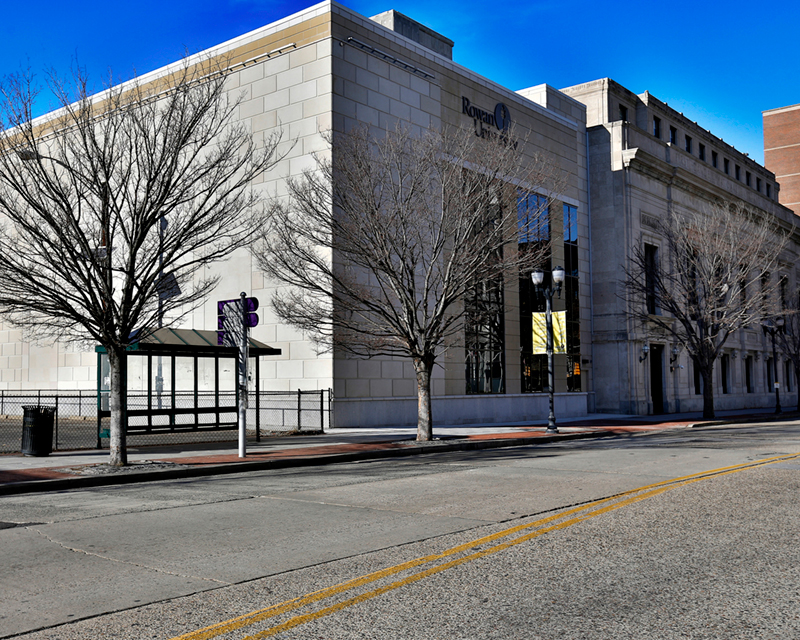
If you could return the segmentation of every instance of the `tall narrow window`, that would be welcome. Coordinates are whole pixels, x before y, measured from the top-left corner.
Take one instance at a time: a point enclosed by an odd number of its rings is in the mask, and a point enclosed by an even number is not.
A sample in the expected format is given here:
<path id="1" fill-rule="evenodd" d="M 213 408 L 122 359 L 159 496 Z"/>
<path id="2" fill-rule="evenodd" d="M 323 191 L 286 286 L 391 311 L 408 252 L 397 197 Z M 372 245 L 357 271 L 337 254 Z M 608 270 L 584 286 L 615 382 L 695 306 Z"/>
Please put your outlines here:
<path id="1" fill-rule="evenodd" d="M 747 171 L 745 173 L 745 181 L 747 186 L 751 186 L 751 172 Z"/>
<path id="2" fill-rule="evenodd" d="M 619 108 L 619 110 L 620 120 L 624 122 L 628 122 L 628 108 L 620 103 Z"/>
<path id="3" fill-rule="evenodd" d="M 730 163 L 728 159 L 724 157 L 723 162 L 723 169 L 725 174 L 728 175 L 730 174 Z"/>
<path id="4" fill-rule="evenodd" d="M 686 135 L 685 138 L 685 149 L 688 153 L 692 153 L 692 148 L 693 140 L 691 136 Z"/>
<path id="5" fill-rule="evenodd" d="M 671 144 L 677 144 L 677 131 L 676 127 L 672 126 L 670 126 L 670 138 L 669 140 Z"/>
<path id="6" fill-rule="evenodd" d="M 779 282 L 779 299 L 782 312 L 787 309 L 788 297 L 788 277 L 785 275 L 781 275 Z"/>
<path id="7" fill-rule="evenodd" d="M 465 368 L 466 394 L 482 394 L 505 393 L 505 347 L 504 288 L 502 278 L 474 281 L 471 288 L 465 296 Z M 497 211 L 487 210 L 487 221 L 496 220 L 501 214 L 501 204 L 494 205 Z"/>
<path id="8" fill-rule="evenodd" d="M 699 367 L 696 362 L 692 360 L 693 371 L 693 375 L 694 395 L 702 395 L 702 377 L 700 373 Z"/>
<path id="9" fill-rule="evenodd" d="M 563 288 L 566 307 L 567 386 L 567 391 L 581 391 L 581 358 L 579 282 L 577 207 L 565 204 L 563 208 L 564 236 L 564 266 L 566 274 Z"/>
<path id="10" fill-rule="evenodd" d="M 658 259 L 658 248 L 654 245 L 644 244 L 644 255 L 646 302 L 647 313 L 653 315 L 657 314 L 657 281 Z"/>
<path id="11" fill-rule="evenodd" d="M 741 170 L 739 165 L 735 165 L 735 174 L 734 176 L 737 181 L 741 181 Z"/>
<path id="12" fill-rule="evenodd" d="M 753 393 L 753 360 L 752 356 L 747 356 L 744 363 L 745 365 L 745 385 L 747 393 Z"/>
<path id="13" fill-rule="evenodd" d="M 522 392 L 527 393 L 544 391 L 547 385 L 547 355 L 533 353 L 533 338 L 532 313 L 544 313 L 546 302 L 543 294 L 532 285 L 530 274 L 519 274 L 520 341 L 522 366 Z M 550 213 L 544 198 L 532 193 L 523 192 L 518 197 L 519 251 L 542 249 L 550 242 Z M 552 266 L 549 256 L 541 266 L 548 279 Z"/>
<path id="14" fill-rule="evenodd" d="M 655 116 L 653 118 L 653 134 L 657 139 L 661 139 L 661 119 Z"/>
<path id="15" fill-rule="evenodd" d="M 756 180 L 756 190 L 759 192 L 761 192 L 762 188 L 762 181 L 760 177 L 757 177 Z"/>
<path id="16" fill-rule="evenodd" d="M 772 197 L 771 190 L 771 186 L 768 182 L 766 185 L 766 196 L 767 198 L 771 198 Z"/>
<path id="17" fill-rule="evenodd" d="M 706 159 L 706 148 L 704 144 L 700 143 L 698 149 L 699 159 L 703 161 L 707 160 Z"/>
<path id="18" fill-rule="evenodd" d="M 729 385 L 730 363 L 730 359 L 728 354 L 723 354 L 721 358 L 721 376 L 722 394 L 729 394 Z"/>
<path id="19" fill-rule="evenodd" d="M 502 282 L 483 282 L 476 284 L 465 302 L 466 306 L 466 394 L 505 393 L 505 358 L 503 286 Z"/>
<path id="20" fill-rule="evenodd" d="M 711 157 L 711 161 L 712 165 L 714 168 L 718 168 L 718 154 L 717 152 L 712 150 Z"/>

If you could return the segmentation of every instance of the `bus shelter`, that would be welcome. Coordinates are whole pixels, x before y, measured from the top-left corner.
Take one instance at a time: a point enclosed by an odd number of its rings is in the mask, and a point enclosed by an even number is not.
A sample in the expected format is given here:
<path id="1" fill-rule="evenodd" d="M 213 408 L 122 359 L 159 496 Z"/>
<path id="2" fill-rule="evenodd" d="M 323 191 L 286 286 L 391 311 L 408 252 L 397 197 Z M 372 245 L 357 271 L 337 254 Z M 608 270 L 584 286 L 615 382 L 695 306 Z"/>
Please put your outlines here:
<path id="1" fill-rule="evenodd" d="M 129 346 L 122 366 L 123 394 L 122 420 L 128 435 L 194 431 L 233 430 L 238 428 L 237 416 L 239 389 L 236 379 L 238 349 L 217 345 L 217 331 L 160 328 Z M 255 436 L 260 440 L 260 359 L 265 356 L 281 355 L 281 350 L 249 338 L 248 389 L 255 395 Z M 108 437 L 108 429 L 103 427 L 103 419 L 110 416 L 108 399 L 110 376 L 107 352 L 103 346 L 97 346 L 97 447 L 101 448 L 102 438 Z"/>

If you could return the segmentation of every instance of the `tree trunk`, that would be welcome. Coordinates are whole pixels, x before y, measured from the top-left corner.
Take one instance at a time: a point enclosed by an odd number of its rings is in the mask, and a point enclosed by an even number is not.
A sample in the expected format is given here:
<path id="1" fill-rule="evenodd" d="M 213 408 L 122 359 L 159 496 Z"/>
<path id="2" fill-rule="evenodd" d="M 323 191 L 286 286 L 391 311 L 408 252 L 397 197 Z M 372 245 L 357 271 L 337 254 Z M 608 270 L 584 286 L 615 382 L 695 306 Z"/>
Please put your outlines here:
<path id="1" fill-rule="evenodd" d="M 427 356 L 414 359 L 414 366 L 416 374 L 418 389 L 418 412 L 417 441 L 428 441 L 432 440 L 432 412 L 431 389 L 431 375 L 433 367 L 433 357 Z"/>
<path id="2" fill-rule="evenodd" d="M 109 397 L 110 419 L 110 457 L 109 464 L 116 466 L 127 466 L 126 432 L 123 419 L 124 394 L 126 394 L 126 387 L 124 371 L 126 353 L 108 349 L 108 353 L 110 372 L 110 386 Z"/>
<path id="3" fill-rule="evenodd" d="M 703 384 L 703 419 L 713 419 L 715 416 L 714 403 L 713 370 L 714 362 L 700 366 L 700 371 Z"/>

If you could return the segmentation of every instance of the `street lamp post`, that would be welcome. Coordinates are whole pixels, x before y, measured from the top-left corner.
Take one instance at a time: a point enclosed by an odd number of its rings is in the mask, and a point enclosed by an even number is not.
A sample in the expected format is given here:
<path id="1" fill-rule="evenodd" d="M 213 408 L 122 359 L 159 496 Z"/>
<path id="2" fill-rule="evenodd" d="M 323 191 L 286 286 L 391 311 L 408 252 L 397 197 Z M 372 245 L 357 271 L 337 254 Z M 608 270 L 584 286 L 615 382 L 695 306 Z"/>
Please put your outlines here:
<path id="1" fill-rule="evenodd" d="M 762 327 L 764 334 L 771 337 L 773 356 L 773 381 L 776 399 L 776 414 L 782 414 L 780 399 L 778 377 L 777 354 L 775 337 L 777 333 L 783 331 L 785 321 L 781 316 L 774 319 L 767 319 L 762 321 Z"/>
<path id="2" fill-rule="evenodd" d="M 544 287 L 545 272 L 540 270 L 534 271 L 531 276 L 534 285 L 544 294 L 546 301 L 546 348 L 548 367 L 549 407 L 548 425 L 545 433 L 559 433 L 556 424 L 554 410 L 554 342 L 552 318 L 552 299 L 554 294 L 560 295 L 565 276 L 565 270 L 559 266 L 552 269 L 550 286 Z"/>

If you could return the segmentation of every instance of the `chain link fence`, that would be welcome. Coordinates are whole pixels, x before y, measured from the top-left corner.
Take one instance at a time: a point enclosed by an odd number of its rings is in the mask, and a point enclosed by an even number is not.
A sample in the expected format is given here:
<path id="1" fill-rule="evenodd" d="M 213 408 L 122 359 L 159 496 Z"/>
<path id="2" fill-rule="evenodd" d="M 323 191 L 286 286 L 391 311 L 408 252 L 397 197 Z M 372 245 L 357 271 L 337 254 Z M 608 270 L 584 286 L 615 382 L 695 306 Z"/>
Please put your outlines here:
<path id="1" fill-rule="evenodd" d="M 129 417 L 127 442 L 129 447 L 225 441 L 236 441 L 238 437 L 236 393 L 175 394 L 174 407 L 171 393 L 149 397 L 145 394 L 128 394 L 128 409 L 138 414 L 150 409 L 152 415 L 133 415 Z M 102 418 L 98 426 L 98 395 L 92 391 L 42 391 L 0 391 L 0 453 L 19 453 L 21 449 L 23 414 L 23 406 L 55 407 L 53 450 L 97 449 L 99 439 L 101 448 L 108 448 L 109 418 Z M 332 391 L 328 390 L 250 393 L 247 414 L 248 437 L 255 439 L 266 436 L 320 433 L 330 426 Z M 107 395 L 99 400 L 102 410 L 108 407 Z"/>

